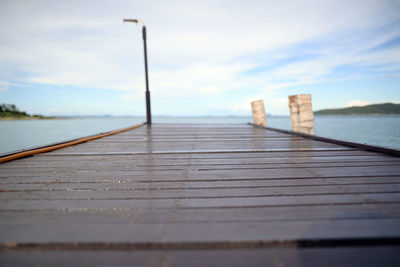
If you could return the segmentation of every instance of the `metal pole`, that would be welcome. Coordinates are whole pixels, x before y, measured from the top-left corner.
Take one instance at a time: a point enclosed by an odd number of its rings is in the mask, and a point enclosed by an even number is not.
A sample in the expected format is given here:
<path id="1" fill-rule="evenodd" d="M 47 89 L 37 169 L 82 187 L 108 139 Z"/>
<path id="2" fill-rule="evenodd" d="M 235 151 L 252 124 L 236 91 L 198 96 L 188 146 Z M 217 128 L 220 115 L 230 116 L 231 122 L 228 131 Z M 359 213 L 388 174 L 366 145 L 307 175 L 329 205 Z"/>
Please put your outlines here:
<path id="1" fill-rule="evenodd" d="M 148 73 L 147 54 L 146 33 L 146 28 L 144 24 L 142 28 L 144 47 L 144 52 L 145 70 L 146 88 L 146 108 L 147 124 L 150 125 L 152 124 L 151 117 L 151 108 L 150 103 L 151 105 L 150 98 L 149 84 L 148 77 Z"/>
<path id="2" fill-rule="evenodd" d="M 146 90 L 146 110 L 147 124 L 151 126 L 152 121 L 151 118 L 151 114 L 150 95 L 149 87 L 148 74 L 147 54 L 146 34 L 146 29 L 145 25 L 143 21 L 138 19 L 123 19 L 124 22 L 127 22 L 140 23 L 144 26 L 142 28 L 144 47 L 144 52 L 145 70 Z"/>

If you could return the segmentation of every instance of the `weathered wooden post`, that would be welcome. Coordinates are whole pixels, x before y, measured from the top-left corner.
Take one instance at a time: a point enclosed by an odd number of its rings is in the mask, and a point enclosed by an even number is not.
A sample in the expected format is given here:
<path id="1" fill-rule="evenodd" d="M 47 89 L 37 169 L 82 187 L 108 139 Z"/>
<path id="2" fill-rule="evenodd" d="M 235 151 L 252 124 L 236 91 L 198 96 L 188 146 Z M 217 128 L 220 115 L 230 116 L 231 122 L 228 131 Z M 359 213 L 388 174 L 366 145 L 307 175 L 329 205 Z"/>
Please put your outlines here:
<path id="1" fill-rule="evenodd" d="M 309 94 L 301 94 L 289 96 L 289 100 L 290 114 L 292 130 L 298 132 L 315 135 L 314 124 L 314 120 L 312 108 L 311 95 Z"/>
<path id="2" fill-rule="evenodd" d="M 253 116 L 254 124 L 259 125 L 266 127 L 267 125 L 266 121 L 266 117 L 263 100 L 258 100 L 251 102 Z"/>

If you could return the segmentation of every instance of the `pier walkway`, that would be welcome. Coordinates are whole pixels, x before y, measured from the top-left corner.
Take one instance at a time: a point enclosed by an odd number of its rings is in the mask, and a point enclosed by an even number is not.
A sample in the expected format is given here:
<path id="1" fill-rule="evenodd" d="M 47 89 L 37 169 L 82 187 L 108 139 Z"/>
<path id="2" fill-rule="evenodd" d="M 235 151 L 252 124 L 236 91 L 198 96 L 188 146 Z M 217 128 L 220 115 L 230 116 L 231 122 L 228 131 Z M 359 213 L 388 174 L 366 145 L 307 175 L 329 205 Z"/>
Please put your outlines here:
<path id="1" fill-rule="evenodd" d="M 244 125 L 154 124 L 81 144 L 0 164 L 0 265 L 59 266 L 87 265 L 100 266 L 377 266 L 400 266 L 400 158 L 306 138 L 286 133 Z"/>

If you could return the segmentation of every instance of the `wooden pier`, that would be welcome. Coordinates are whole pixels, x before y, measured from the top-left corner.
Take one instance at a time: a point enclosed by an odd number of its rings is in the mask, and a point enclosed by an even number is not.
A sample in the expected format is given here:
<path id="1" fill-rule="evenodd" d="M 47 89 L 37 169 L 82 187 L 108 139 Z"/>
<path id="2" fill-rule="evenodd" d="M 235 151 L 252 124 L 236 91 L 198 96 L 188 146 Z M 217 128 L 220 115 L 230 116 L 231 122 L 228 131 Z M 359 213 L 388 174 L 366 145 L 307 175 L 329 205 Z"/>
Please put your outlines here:
<path id="1" fill-rule="evenodd" d="M 233 266 L 400 266 L 400 158 L 380 153 L 370 152 L 281 132 L 244 125 L 154 124 L 81 144 L 0 164 L 0 266 L 28 265 L 33 266 Z"/>

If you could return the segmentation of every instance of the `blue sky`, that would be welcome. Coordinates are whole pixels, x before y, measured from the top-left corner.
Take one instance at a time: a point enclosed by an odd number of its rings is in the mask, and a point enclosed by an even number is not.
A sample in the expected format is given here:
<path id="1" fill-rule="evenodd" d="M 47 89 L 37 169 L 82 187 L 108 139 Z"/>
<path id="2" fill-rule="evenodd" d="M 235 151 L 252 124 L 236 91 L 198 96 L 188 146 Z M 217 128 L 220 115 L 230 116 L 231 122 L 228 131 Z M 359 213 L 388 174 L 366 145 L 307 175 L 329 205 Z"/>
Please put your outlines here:
<path id="1" fill-rule="evenodd" d="M 149 73 L 153 115 L 250 115 L 250 101 L 264 99 L 267 114 L 288 115 L 287 95 L 312 93 L 314 110 L 372 103 L 400 102 L 400 1 L 371 0 L 237 1 L 140 1 L 132 0 L 62 1 L 40 0 L 32 1 L 0 0 L 0 103 L 11 103 L 28 112 L 49 115 L 145 115 L 145 89 L 143 59 L 143 46 L 140 26 L 122 23 L 122 18 L 138 18 L 144 20 L 148 29 Z"/>

